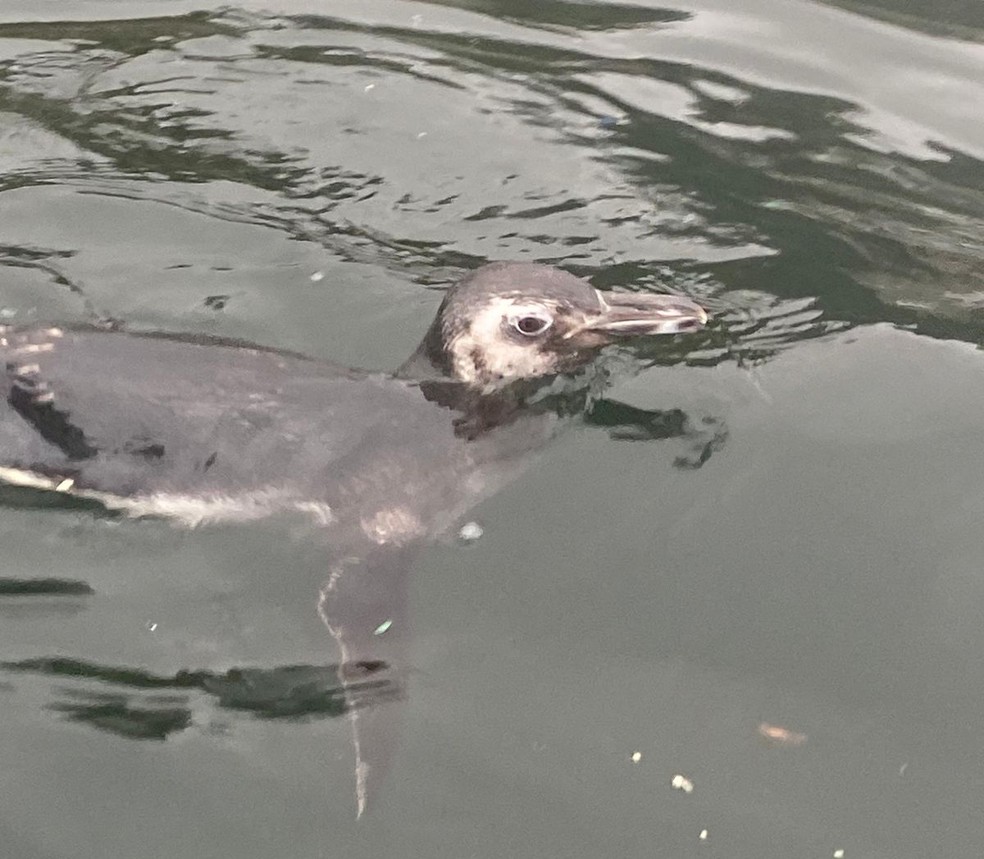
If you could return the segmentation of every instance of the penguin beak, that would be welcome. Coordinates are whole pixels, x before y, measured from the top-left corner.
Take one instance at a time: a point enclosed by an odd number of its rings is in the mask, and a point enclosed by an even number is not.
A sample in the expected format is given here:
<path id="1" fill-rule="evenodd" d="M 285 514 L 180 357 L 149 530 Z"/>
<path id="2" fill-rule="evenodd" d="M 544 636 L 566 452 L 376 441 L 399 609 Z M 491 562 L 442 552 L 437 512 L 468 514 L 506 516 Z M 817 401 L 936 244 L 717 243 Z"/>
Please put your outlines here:
<path id="1" fill-rule="evenodd" d="M 609 340 L 631 337 L 695 332 L 701 329 L 708 320 L 707 312 L 696 303 L 682 296 L 638 293 L 618 293 L 597 291 L 601 310 L 578 330 L 582 332 L 592 332 Z"/>

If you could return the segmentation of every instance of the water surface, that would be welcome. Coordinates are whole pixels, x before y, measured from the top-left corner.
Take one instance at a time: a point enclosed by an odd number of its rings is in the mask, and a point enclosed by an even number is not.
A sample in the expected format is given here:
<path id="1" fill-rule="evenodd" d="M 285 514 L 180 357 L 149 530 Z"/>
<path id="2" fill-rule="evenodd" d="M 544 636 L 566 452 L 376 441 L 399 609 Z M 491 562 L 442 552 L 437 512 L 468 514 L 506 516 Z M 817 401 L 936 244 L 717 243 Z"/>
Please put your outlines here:
<path id="1" fill-rule="evenodd" d="M 521 479 L 473 513 L 485 535 L 467 547 L 451 540 L 420 555 L 411 587 L 416 634 L 407 699 L 376 706 L 404 708 L 398 755 L 368 817 L 354 821 L 349 733 L 329 667 L 336 657 L 314 606 L 326 569 L 311 533 L 288 522 L 182 531 L 160 521 L 129 522 L 18 490 L 0 495 L 0 661 L 5 740 L 0 746 L 0 837 L 12 859 L 142 857 L 833 857 L 978 859 L 983 842 L 984 460 L 980 455 L 984 373 L 984 13 L 977 4 L 778 0 L 683 0 L 673 3 L 346 0 L 6 2 L 0 14 L 0 314 L 5 322 L 121 320 L 134 329 L 225 334 L 371 368 L 394 368 L 416 344 L 449 282 L 488 259 L 556 262 L 604 287 L 684 292 L 707 303 L 716 318 L 704 335 L 635 349 L 641 369 L 608 395 L 642 410 L 681 409 L 715 441 L 697 469 L 689 442 L 593 425 L 566 434 Z M 694 783 L 692 794 L 670 787 L 678 773 Z"/>

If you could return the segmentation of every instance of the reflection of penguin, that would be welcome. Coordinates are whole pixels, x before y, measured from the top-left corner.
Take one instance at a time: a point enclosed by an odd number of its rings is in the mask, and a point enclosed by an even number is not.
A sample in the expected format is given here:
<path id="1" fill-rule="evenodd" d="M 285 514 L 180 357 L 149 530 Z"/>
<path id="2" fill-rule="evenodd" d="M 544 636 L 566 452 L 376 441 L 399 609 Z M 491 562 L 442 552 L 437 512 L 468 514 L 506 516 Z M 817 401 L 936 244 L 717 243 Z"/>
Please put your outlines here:
<path id="1" fill-rule="evenodd" d="M 707 321 L 703 309 L 683 297 L 599 292 L 582 280 L 546 265 L 498 263 L 478 269 L 449 291 L 419 349 L 395 376 L 352 371 L 304 357 L 229 341 L 53 328 L 0 330 L 0 349 L 5 365 L 0 413 L 0 481 L 88 498 L 135 515 L 163 515 L 189 522 L 249 520 L 277 512 L 301 512 L 324 525 L 331 552 L 331 575 L 321 602 L 323 615 L 342 648 L 343 676 L 350 681 L 392 663 L 406 634 L 402 595 L 409 551 L 422 540 L 438 535 L 509 476 L 527 453 L 551 435 L 559 415 L 583 408 L 585 396 L 536 383 L 584 367 L 603 345 L 625 337 L 695 331 Z"/>

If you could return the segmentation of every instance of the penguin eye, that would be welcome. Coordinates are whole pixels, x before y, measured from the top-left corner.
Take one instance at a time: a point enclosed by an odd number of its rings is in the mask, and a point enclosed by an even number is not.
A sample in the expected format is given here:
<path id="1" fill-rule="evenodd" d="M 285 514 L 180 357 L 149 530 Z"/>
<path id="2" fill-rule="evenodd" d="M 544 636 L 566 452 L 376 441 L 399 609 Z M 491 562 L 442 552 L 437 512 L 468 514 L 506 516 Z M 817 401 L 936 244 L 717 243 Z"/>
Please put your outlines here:
<path id="1" fill-rule="evenodd" d="M 548 317 L 530 314 L 521 316 L 511 319 L 512 326 L 520 333 L 526 336 L 534 336 L 542 333 L 549 328 L 552 323 L 552 319 Z"/>

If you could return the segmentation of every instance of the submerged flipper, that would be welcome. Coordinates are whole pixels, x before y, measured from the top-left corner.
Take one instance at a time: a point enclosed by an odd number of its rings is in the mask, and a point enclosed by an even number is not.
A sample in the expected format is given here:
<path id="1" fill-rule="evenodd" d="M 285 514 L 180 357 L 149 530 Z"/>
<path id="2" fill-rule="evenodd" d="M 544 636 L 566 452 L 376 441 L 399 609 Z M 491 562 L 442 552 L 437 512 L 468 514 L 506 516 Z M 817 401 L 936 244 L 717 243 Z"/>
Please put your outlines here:
<path id="1" fill-rule="evenodd" d="M 402 690 L 410 643 L 408 600 L 408 578 L 414 555 L 412 548 L 375 547 L 366 558 L 346 558 L 334 565 L 329 579 L 322 590 L 319 605 L 320 614 L 339 647 L 339 678 L 345 693 L 353 735 L 355 766 L 357 817 L 364 813 L 379 781 L 391 765 L 402 724 L 403 707 L 391 705 L 392 699 L 401 695 L 366 695 L 365 690 L 381 684 Z"/>

